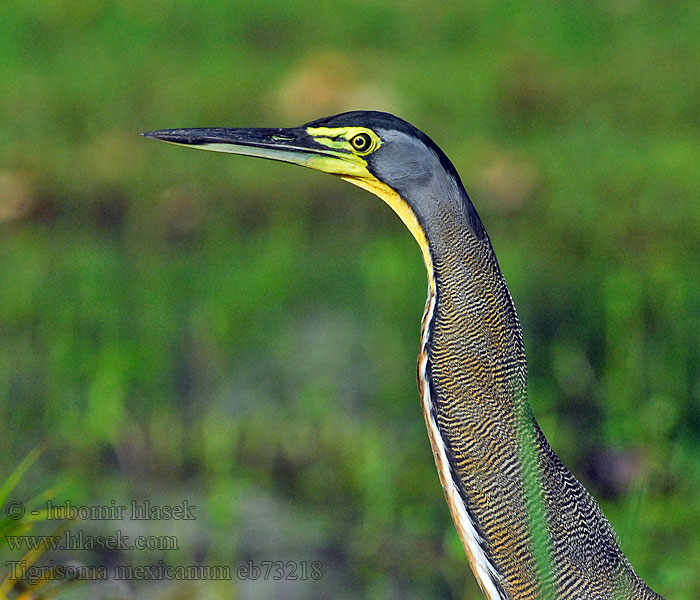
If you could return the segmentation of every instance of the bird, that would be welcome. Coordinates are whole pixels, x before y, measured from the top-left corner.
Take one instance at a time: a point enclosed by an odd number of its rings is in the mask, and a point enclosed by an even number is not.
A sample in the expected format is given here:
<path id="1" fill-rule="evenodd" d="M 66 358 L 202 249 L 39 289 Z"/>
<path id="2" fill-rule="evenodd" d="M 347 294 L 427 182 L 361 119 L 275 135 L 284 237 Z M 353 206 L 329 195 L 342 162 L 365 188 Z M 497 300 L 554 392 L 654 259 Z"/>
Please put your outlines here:
<path id="1" fill-rule="evenodd" d="M 406 121 L 386 112 L 353 111 L 322 118 L 294 128 L 202 128 L 166 129 L 142 133 L 145 137 L 191 148 L 259 157 L 298 165 L 334 175 L 378 196 L 393 209 L 418 243 L 427 271 L 428 295 L 422 320 L 417 372 L 420 401 L 437 470 L 453 520 L 475 578 L 487 600 L 662 600 L 637 574 L 619 546 L 617 535 L 592 496 L 557 457 L 536 421 L 528 397 L 528 372 L 522 333 L 515 306 L 485 228 L 452 162 L 430 137 Z"/>

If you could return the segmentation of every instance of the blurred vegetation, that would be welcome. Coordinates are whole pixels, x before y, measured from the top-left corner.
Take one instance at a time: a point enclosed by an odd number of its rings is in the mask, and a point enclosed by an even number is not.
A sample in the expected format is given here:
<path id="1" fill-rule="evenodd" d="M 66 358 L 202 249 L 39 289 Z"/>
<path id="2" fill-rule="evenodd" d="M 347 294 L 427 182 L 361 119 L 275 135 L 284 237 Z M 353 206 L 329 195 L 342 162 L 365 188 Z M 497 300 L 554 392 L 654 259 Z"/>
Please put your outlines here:
<path id="1" fill-rule="evenodd" d="M 489 231 L 521 316 L 529 359 L 532 407 L 554 449 L 601 502 L 635 568 L 658 593 L 679 600 L 699 598 L 700 530 L 700 271 L 700 4 L 689 0 L 574 2 L 358 2 L 37 1 L 0 4 L 0 473 L 1 481 L 39 441 L 48 449 L 17 489 L 26 498 L 58 483 L 57 501 L 81 505 L 189 503 L 196 506 L 196 521 L 81 522 L 87 534 L 177 535 L 179 551 L 64 552 L 53 559 L 106 565 L 181 564 L 244 565 L 249 560 L 322 561 L 321 581 L 92 582 L 70 588 L 72 597 L 136 597 L 285 598 L 481 598 L 449 518 L 430 452 L 415 385 L 415 362 L 426 284 L 418 248 L 393 213 L 375 198 L 342 182 L 295 167 L 159 145 L 139 138 L 139 131 L 178 126 L 291 126 L 347 109 L 389 109 L 429 133 L 454 161 Z"/>

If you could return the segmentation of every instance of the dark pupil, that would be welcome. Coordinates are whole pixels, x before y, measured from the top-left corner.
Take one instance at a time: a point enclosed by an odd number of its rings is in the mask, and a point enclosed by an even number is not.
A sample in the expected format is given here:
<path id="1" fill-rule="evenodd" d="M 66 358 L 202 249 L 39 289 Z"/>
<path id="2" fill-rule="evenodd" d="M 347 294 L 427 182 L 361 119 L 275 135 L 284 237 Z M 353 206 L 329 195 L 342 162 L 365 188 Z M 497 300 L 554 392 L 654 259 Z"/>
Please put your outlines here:
<path id="1" fill-rule="evenodd" d="M 370 141 L 368 135 L 364 134 L 359 134 L 352 139 L 352 143 L 354 147 L 358 150 L 362 150 L 366 149 L 369 145 Z"/>

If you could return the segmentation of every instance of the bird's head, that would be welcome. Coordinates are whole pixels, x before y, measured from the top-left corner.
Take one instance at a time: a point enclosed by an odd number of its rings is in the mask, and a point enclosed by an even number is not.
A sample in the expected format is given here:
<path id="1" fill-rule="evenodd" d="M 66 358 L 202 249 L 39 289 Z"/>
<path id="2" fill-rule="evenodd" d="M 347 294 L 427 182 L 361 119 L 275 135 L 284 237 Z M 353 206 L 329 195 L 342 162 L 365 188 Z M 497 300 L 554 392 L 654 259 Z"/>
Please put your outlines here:
<path id="1" fill-rule="evenodd" d="M 146 137 L 193 148 L 259 157 L 296 164 L 335 175 L 372 192 L 390 205 L 401 218 L 419 243 L 426 259 L 429 259 L 425 225 L 441 207 L 441 199 L 463 195 L 466 202 L 471 206 L 457 173 L 449 159 L 429 137 L 405 121 L 391 114 L 373 111 L 354 111 L 327 117 L 293 128 L 198 128 L 161 130 L 144 133 Z M 477 235 L 481 237 L 482 225 L 478 222 Z"/>

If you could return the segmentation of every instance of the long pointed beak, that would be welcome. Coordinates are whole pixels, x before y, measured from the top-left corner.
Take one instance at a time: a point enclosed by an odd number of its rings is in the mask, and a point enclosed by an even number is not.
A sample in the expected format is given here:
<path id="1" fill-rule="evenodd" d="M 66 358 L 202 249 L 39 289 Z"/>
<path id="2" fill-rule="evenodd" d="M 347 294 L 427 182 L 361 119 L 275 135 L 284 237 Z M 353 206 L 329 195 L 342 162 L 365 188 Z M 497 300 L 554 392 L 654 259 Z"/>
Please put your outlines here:
<path id="1" fill-rule="evenodd" d="M 367 174 L 367 164 L 365 160 L 350 152 L 331 148 L 319 143 L 303 128 L 197 128 L 160 130 L 142 133 L 144 137 L 198 149 L 252 156 L 296 164 L 317 170 L 338 175 L 359 177 Z"/>

